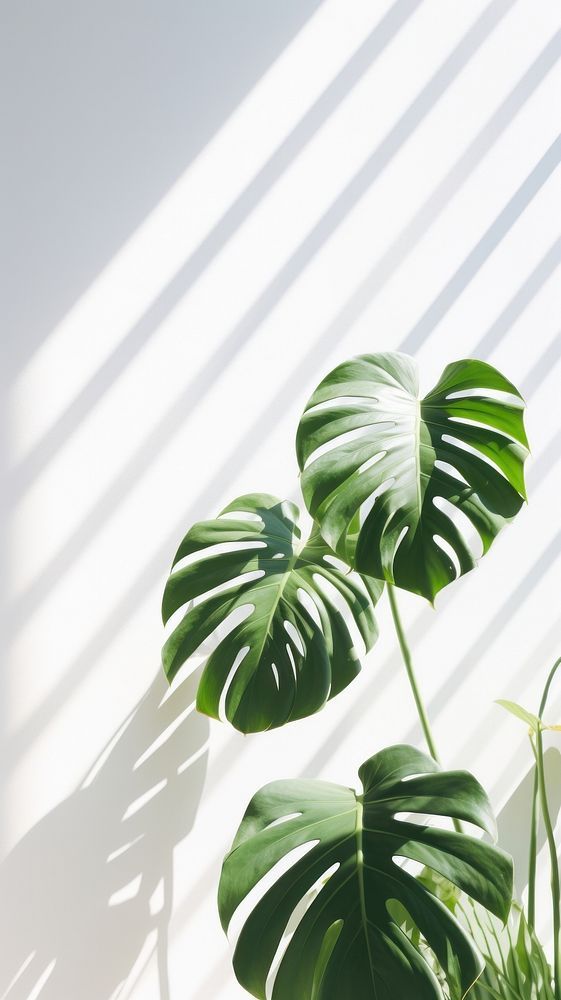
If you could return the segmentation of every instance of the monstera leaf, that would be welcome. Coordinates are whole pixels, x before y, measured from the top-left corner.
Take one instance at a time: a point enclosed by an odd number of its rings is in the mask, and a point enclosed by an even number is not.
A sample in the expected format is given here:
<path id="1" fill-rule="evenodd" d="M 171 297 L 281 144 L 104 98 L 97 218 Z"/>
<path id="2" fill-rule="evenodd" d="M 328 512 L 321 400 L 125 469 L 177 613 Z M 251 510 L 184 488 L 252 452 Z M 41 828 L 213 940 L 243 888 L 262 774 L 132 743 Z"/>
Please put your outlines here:
<path id="1" fill-rule="evenodd" d="M 468 835 L 401 819 L 398 814 L 418 813 L 454 817 L 493 833 L 495 827 L 488 800 L 479 783 L 467 772 L 443 772 L 435 761 L 409 746 L 393 746 L 373 756 L 359 769 L 364 793 L 321 781 L 280 781 L 266 786 L 252 799 L 222 870 L 218 905 L 225 930 L 243 914 L 245 919 L 236 944 L 233 962 L 238 980 L 255 997 L 285 1000 L 442 1000 L 442 989 L 427 960 L 399 925 L 405 912 L 444 970 L 454 967 L 466 992 L 484 966 L 469 936 L 442 902 L 396 860 L 408 859 L 430 866 L 502 919 L 506 919 L 512 892 L 512 860 L 497 848 Z"/>
<path id="2" fill-rule="evenodd" d="M 163 598 L 163 616 L 165 623 L 183 606 L 186 612 L 163 648 L 163 665 L 170 681 L 182 665 L 218 628 L 223 634 L 208 657 L 198 689 L 197 705 L 200 711 L 218 719 L 222 714 L 240 731 L 251 732 L 265 730 L 314 713 L 350 683 L 360 670 L 359 658 L 339 603 L 352 616 L 368 651 L 378 636 L 373 610 L 383 585 L 337 568 L 338 561 L 316 530 L 303 546 L 297 524 L 299 513 L 295 505 L 267 495 L 246 495 L 235 500 L 215 519 L 194 524 L 179 547 Z"/>
<path id="3" fill-rule="evenodd" d="M 320 384 L 305 407 L 296 438 L 305 502 L 330 547 L 358 570 L 433 600 L 439 590 L 475 566 L 476 556 L 470 535 L 479 536 L 478 548 L 485 553 L 501 528 L 516 515 L 525 497 L 523 464 L 528 452 L 523 422 L 523 404 L 517 389 L 493 367 L 481 361 L 465 360 L 447 366 L 437 386 L 420 400 L 416 361 L 402 353 L 363 355 L 338 366 Z"/>

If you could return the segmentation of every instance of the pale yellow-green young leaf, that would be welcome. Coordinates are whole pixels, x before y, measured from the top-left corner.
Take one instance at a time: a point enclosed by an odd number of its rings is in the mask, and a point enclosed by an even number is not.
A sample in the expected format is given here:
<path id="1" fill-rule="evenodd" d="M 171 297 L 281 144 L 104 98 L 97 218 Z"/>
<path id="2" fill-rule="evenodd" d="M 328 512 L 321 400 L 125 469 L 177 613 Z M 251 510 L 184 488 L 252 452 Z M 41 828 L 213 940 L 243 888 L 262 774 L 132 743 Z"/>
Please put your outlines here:
<path id="1" fill-rule="evenodd" d="M 502 699 L 495 702 L 510 713 L 524 722 L 535 732 L 537 732 L 544 727 L 539 718 L 516 703 L 508 700 L 502 700 Z"/>

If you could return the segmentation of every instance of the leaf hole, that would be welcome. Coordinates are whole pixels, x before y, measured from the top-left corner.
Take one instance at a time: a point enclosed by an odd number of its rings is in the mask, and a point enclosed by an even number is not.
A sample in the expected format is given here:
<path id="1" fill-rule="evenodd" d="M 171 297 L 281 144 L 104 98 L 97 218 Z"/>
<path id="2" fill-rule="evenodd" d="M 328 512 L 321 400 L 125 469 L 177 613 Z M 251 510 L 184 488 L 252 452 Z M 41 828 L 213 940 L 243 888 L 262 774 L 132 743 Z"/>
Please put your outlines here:
<path id="1" fill-rule="evenodd" d="M 302 812 L 292 812 L 294 813 L 287 814 L 276 819 L 267 825 L 264 829 L 268 830 L 275 827 L 279 826 L 290 821 L 290 820 L 298 818 L 302 816 Z"/>
<path id="2" fill-rule="evenodd" d="M 347 575 L 350 571 L 350 567 L 342 560 L 335 556 L 330 554 L 325 554 L 322 561 L 345 575 Z"/>
<path id="3" fill-rule="evenodd" d="M 394 554 L 392 564 L 392 569 L 399 550 L 404 540 L 410 529 L 410 525 L 404 525 L 400 531 L 397 538 L 394 548 Z"/>
<path id="4" fill-rule="evenodd" d="M 359 427 L 345 432 L 330 439 L 313 450 L 307 458 L 304 465 L 304 471 L 313 463 L 325 455 L 342 446 L 356 441 L 368 436 L 372 431 L 372 427 L 370 423 L 365 426 Z"/>
<path id="5" fill-rule="evenodd" d="M 174 564 L 171 575 L 173 577 L 176 573 L 197 562 L 203 563 L 206 560 L 222 554 L 239 551 L 241 552 L 267 548 L 266 542 L 262 541 L 235 541 L 222 542 L 210 545 L 189 554 L 181 558 L 178 562 Z"/>
<path id="6" fill-rule="evenodd" d="M 339 612 L 349 632 L 352 647 L 350 653 L 353 659 L 357 659 L 366 654 L 366 648 L 350 606 L 344 596 L 333 583 L 319 574 L 314 574 L 313 579 L 315 585 L 326 603 Z M 361 651 L 360 655 L 357 650 Z"/>
<path id="7" fill-rule="evenodd" d="M 283 624 L 287 633 L 297 649 L 301 656 L 305 656 L 305 650 L 303 642 L 299 632 L 292 622 L 285 620 Z"/>
<path id="8" fill-rule="evenodd" d="M 219 515 L 218 520 L 237 520 L 258 523 L 264 526 L 263 518 L 258 514 L 254 512 L 245 510 L 229 510 L 225 512 L 223 512 Z"/>
<path id="9" fill-rule="evenodd" d="M 320 615 L 315 601 L 307 590 L 303 588 L 298 588 L 297 595 L 299 602 L 311 618 L 319 630 L 322 631 L 322 625 Z"/>
<path id="10" fill-rule="evenodd" d="M 357 470 L 357 474 L 360 475 L 367 471 L 383 459 L 387 455 L 387 451 L 382 451 L 367 459 Z"/>
<path id="11" fill-rule="evenodd" d="M 207 658 L 216 648 L 218 644 L 255 612 L 255 605 L 250 601 L 233 609 L 203 640 L 190 656 L 189 660 L 194 663 L 193 671 L 200 665 L 201 658 Z M 176 612 L 166 627 L 166 633 L 170 633 L 184 616 L 188 620 L 189 612 L 194 608 L 194 602 L 190 602 L 187 609 L 183 608 Z M 180 685 L 181 681 L 178 674 L 172 685 L 175 691 Z"/>
<path id="12" fill-rule="evenodd" d="M 286 647 L 287 655 L 291 666 L 295 682 L 297 681 L 297 670 L 292 648 L 287 642 Z"/>
<path id="13" fill-rule="evenodd" d="M 413 877 L 417 877 L 424 869 L 425 865 L 417 861 L 402 855 L 396 855 L 391 858 L 393 862 L 398 867 L 399 867 Z"/>
<path id="14" fill-rule="evenodd" d="M 265 995 L 267 1000 L 272 1000 L 275 983 L 280 967 L 291 941 L 301 922 L 317 897 L 329 880 L 341 866 L 337 861 L 318 878 L 295 908 L 285 928 L 275 954 L 272 961 L 266 983 Z"/>
<path id="15" fill-rule="evenodd" d="M 447 556 L 451 563 L 456 579 L 462 575 L 461 565 L 457 554 L 454 548 L 448 541 L 438 534 L 433 534 L 433 540 L 438 549 L 439 549 Z"/>
<path id="16" fill-rule="evenodd" d="M 318 845 L 320 841 L 316 839 L 297 846 L 286 854 L 259 879 L 239 904 L 232 915 L 227 931 L 228 938 L 234 948 L 245 923 L 252 912 L 267 893 L 281 877 Z"/>
<path id="17" fill-rule="evenodd" d="M 475 418 L 448 416 L 448 422 L 461 426 L 474 427 L 481 430 L 487 430 L 499 435 L 505 439 L 505 444 L 509 443 L 516 442 L 516 438 L 499 426 L 494 425 L 482 420 Z"/>
<path id="18" fill-rule="evenodd" d="M 337 396 L 315 404 L 306 410 L 306 415 L 324 411 L 332 408 L 335 409 L 341 407 L 356 406 L 364 408 L 371 408 L 375 404 L 379 402 L 379 397 L 371 396 L 357 396 Z"/>
<path id="19" fill-rule="evenodd" d="M 219 703 L 219 717 L 222 722 L 227 722 L 225 705 L 229 689 L 234 679 L 236 672 L 249 651 L 251 647 L 246 645 L 241 648 L 236 655 L 227 677 L 220 696 Z"/>
<path id="20" fill-rule="evenodd" d="M 509 482 L 508 478 L 494 461 L 476 448 L 472 446 L 452 435 L 446 434 L 442 434 L 442 442 L 452 445 L 455 448 L 466 453 L 475 458 L 496 472 L 505 482 Z"/>
<path id="21" fill-rule="evenodd" d="M 490 388 L 468 388 L 462 390 L 451 392 L 445 395 L 445 399 L 449 401 L 474 398 L 494 400 L 504 404 L 522 409 L 524 405 L 520 397 L 505 390 Z"/>
<path id="22" fill-rule="evenodd" d="M 359 523 L 361 529 L 370 514 L 377 500 L 395 484 L 395 477 L 390 477 L 382 482 L 361 505 L 359 509 Z"/>
<path id="23" fill-rule="evenodd" d="M 463 509 L 450 501 L 443 497 L 436 496 L 433 499 L 434 506 L 451 521 L 459 533 L 463 542 L 474 560 L 480 559 L 483 554 L 483 544 L 480 536 L 470 519 Z"/>
<path id="24" fill-rule="evenodd" d="M 466 486 L 471 489 L 470 485 L 458 469 L 449 463 L 438 459 L 434 463 L 436 469 L 444 472 L 464 486 Z"/>
<path id="25" fill-rule="evenodd" d="M 244 573 L 225 581 L 195 597 L 193 601 L 193 607 L 197 607 L 201 603 L 211 598 L 232 588 L 241 588 L 261 579 L 266 575 L 265 570 L 260 569 Z"/>

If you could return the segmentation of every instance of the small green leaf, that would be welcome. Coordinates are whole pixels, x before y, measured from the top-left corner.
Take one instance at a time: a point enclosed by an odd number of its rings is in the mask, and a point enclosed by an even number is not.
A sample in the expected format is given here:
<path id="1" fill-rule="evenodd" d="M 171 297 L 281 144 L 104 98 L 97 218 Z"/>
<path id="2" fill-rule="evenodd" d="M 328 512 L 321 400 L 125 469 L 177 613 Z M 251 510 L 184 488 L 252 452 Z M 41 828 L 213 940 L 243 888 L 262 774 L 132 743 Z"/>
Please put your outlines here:
<path id="1" fill-rule="evenodd" d="M 510 713 L 526 723 L 534 732 L 538 732 L 542 728 L 542 724 L 539 718 L 528 711 L 516 703 L 508 700 L 499 699 L 496 703 L 504 708 Z"/>

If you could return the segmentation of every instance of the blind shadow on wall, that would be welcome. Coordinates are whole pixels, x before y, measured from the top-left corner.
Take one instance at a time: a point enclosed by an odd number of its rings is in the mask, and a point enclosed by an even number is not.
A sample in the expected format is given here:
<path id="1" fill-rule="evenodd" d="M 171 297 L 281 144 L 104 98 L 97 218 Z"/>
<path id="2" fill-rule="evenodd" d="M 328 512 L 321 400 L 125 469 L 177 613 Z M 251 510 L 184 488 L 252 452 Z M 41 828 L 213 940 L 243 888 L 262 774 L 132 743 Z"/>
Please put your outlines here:
<path id="1" fill-rule="evenodd" d="M 322 0 L 283 0 L 283 4 L 264 4 L 257 0 L 207 0 L 203 3 L 181 0 L 155 4 L 148 0 L 102 0 L 94 5 L 55 0 L 47 5 L 24 0 L 0 15 L 2 91 L 11 95 L 6 105 L 5 186 L 9 192 L 3 226 L 7 236 L 6 324 L 15 334 L 9 347 L 14 371 L 18 370 L 215 134 L 319 6 Z"/>

